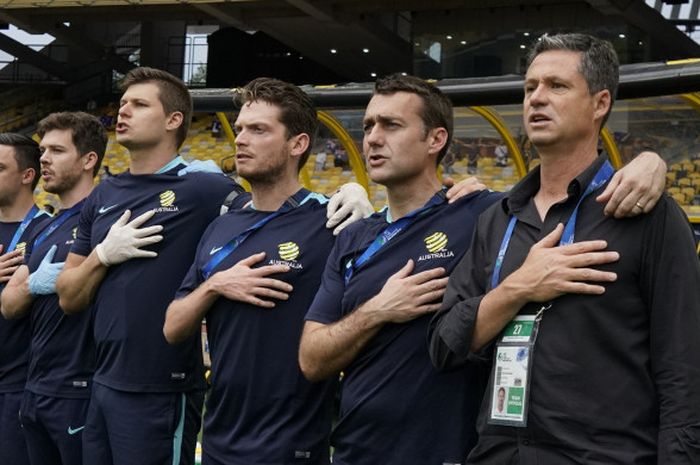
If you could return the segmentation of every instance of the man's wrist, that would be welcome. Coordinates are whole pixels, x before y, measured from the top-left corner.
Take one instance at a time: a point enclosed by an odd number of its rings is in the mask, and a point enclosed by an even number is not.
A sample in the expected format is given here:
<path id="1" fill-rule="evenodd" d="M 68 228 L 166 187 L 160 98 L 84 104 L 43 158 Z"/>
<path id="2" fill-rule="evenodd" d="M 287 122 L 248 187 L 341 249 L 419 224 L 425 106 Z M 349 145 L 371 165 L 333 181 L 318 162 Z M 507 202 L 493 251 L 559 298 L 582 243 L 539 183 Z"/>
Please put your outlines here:
<path id="1" fill-rule="evenodd" d="M 222 283 L 219 282 L 219 273 L 215 273 L 201 285 L 204 296 L 209 298 L 214 297 L 219 297 L 221 294 Z"/>
<path id="2" fill-rule="evenodd" d="M 507 301 L 508 307 L 518 308 L 518 310 L 532 300 L 531 292 L 534 290 L 533 286 L 518 280 L 517 270 L 516 272 L 507 277 L 495 290 L 500 295 L 500 299 Z"/>
<path id="3" fill-rule="evenodd" d="M 103 266 L 108 267 L 111 265 L 110 261 L 108 260 L 102 243 L 100 243 L 94 249 L 96 254 L 99 261 Z"/>
<path id="4" fill-rule="evenodd" d="M 385 318 L 385 312 L 381 311 L 383 307 L 378 300 L 377 296 L 375 296 L 358 307 L 355 313 L 358 318 L 358 323 L 364 328 L 369 329 L 386 323 Z"/>

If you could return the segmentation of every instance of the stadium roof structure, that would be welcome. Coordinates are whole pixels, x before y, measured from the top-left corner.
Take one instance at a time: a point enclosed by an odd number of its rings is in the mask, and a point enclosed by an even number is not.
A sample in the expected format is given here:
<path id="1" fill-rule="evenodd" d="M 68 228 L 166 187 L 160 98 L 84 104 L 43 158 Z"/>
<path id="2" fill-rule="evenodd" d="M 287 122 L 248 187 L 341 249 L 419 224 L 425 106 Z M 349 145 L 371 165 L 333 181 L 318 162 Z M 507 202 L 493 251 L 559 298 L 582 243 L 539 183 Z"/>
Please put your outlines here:
<path id="1" fill-rule="evenodd" d="M 457 47 L 454 53 L 479 54 L 481 49 L 492 49 L 484 54 L 498 57 L 501 51 L 492 48 L 505 40 L 516 40 L 527 31 L 568 30 L 580 28 L 587 24 L 595 30 L 629 29 L 643 35 L 644 47 L 635 61 L 646 62 L 700 56 L 700 45 L 681 31 L 676 23 L 659 14 L 661 6 L 681 1 L 692 4 L 690 16 L 697 15 L 700 0 L 659 0 L 652 6 L 640 0 L 491 0 L 487 2 L 474 0 L 230 0 L 0 0 L 0 22 L 12 24 L 31 33 L 48 33 L 56 38 L 56 48 L 63 45 L 67 51 L 49 57 L 0 33 L 0 49 L 64 82 L 76 84 L 89 78 L 86 74 L 96 69 L 106 75 L 112 70 L 123 73 L 132 67 L 133 55 L 140 52 L 139 63 L 171 70 L 167 65 L 182 59 L 185 32 L 189 26 L 232 27 L 245 32 L 261 32 L 287 47 L 296 56 L 314 61 L 347 81 L 364 82 L 375 76 L 397 71 L 411 71 L 416 58 L 428 60 L 426 52 L 416 45 L 421 40 L 442 42 L 443 52 L 449 45 L 445 38 L 455 36 L 452 43 L 464 43 L 463 50 Z M 691 27 L 697 19 L 689 18 L 683 23 Z M 456 70 L 452 75 L 471 75 Z"/>
<path id="2" fill-rule="evenodd" d="M 698 92 L 700 80 L 700 59 L 666 63 L 647 63 L 624 65 L 620 66 L 620 77 L 617 99 L 629 99 Z M 522 76 L 510 75 L 481 78 L 455 79 L 440 80 L 435 83 L 452 101 L 455 106 L 517 104 L 522 103 L 524 82 Z M 303 90 L 308 93 L 317 105 L 324 108 L 358 108 L 366 106 L 373 93 L 373 83 L 355 83 L 337 86 L 302 86 Z M 230 111 L 235 109 L 232 97 L 238 89 L 196 89 L 192 91 L 195 111 L 209 112 Z"/>

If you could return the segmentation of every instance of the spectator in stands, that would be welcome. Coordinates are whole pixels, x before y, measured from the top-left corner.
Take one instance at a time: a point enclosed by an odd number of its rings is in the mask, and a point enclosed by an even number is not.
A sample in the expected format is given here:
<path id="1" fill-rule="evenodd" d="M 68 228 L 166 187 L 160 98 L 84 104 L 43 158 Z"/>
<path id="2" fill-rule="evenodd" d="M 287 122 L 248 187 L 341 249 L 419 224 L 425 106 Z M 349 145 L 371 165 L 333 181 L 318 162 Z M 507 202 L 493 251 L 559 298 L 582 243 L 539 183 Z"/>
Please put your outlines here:
<path id="1" fill-rule="evenodd" d="M 507 165 L 508 150 L 506 145 L 504 143 L 500 143 L 495 147 L 494 153 L 496 160 L 496 166 L 501 167 L 506 167 Z"/>
<path id="2" fill-rule="evenodd" d="M 324 150 L 322 150 L 315 154 L 315 159 L 314 172 L 325 171 L 326 169 L 327 152 Z"/>
<path id="3" fill-rule="evenodd" d="M 536 147 L 532 144 L 529 138 L 525 136 L 522 141 L 521 146 L 521 151 L 523 154 L 527 169 L 530 170 L 534 160 L 538 159 L 539 157 Z"/>
<path id="4" fill-rule="evenodd" d="M 430 354 L 438 367 L 454 369 L 465 365 L 474 357 L 495 361 L 479 418 L 479 442 L 466 461 L 471 464 L 553 464 L 594 463 L 700 464 L 700 270 L 688 221 L 676 204 L 664 196 L 654 208 L 646 194 L 636 199 L 634 211 L 649 213 L 628 221 L 607 217 L 595 197 L 607 183 L 614 184 L 614 172 L 606 157 L 596 153 L 597 140 L 614 101 L 618 79 L 618 60 L 611 43 L 581 33 L 543 36 L 531 48 L 525 80 L 524 122 L 528 135 L 540 154 L 541 164 L 479 219 L 472 247 L 451 277 L 442 307 L 431 325 Z M 498 384 L 507 388 L 507 419 L 495 413 L 494 392 Z"/>
<path id="5" fill-rule="evenodd" d="M 221 123 L 216 115 L 212 119 L 211 130 L 211 134 L 214 138 L 218 138 L 221 134 L 221 128 L 222 130 Z"/>
<path id="6" fill-rule="evenodd" d="M 110 170 L 109 166 L 108 165 L 104 165 L 103 168 L 104 174 L 103 179 L 105 178 L 114 176 L 114 175 Z"/>
<path id="7" fill-rule="evenodd" d="M 340 167 L 345 171 L 349 166 L 349 162 L 347 153 L 343 147 L 335 141 L 331 139 L 329 139 L 326 144 L 326 153 L 333 154 L 333 162 L 335 167 Z"/>
<path id="8" fill-rule="evenodd" d="M 448 175 L 454 173 L 454 168 L 453 166 L 456 160 L 456 153 L 459 149 L 457 148 L 456 144 L 453 139 L 453 141 L 449 149 L 445 155 L 441 162 L 443 169 L 444 174 Z"/>

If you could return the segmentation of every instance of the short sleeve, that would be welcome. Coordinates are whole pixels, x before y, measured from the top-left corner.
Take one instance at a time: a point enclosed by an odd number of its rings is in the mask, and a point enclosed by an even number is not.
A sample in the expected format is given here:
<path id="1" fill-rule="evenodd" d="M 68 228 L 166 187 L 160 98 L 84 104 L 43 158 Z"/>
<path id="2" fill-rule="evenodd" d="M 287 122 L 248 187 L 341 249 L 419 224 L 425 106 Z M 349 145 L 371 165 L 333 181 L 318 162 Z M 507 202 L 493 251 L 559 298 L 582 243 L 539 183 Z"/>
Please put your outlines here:
<path id="1" fill-rule="evenodd" d="M 92 246 L 91 242 L 92 238 L 92 226 L 94 219 L 95 207 L 95 203 L 94 199 L 97 188 L 87 198 L 81 211 L 75 240 L 71 248 L 71 253 L 83 256 L 88 256 L 92 250 Z"/>
<path id="2" fill-rule="evenodd" d="M 201 272 L 201 266 L 199 259 L 202 246 L 206 241 L 209 235 L 209 232 L 212 227 L 213 222 L 207 228 L 201 238 L 197 246 L 194 261 L 187 272 L 180 286 L 175 295 L 175 300 L 184 298 L 200 286 L 205 280 Z"/>
<path id="3" fill-rule="evenodd" d="M 342 319 L 342 301 L 345 289 L 345 285 L 340 261 L 342 245 L 347 238 L 347 234 L 342 234 L 348 231 L 343 231 L 337 240 L 330 254 L 325 266 L 320 286 L 305 318 L 308 321 L 315 321 L 324 324 L 330 324 Z"/>

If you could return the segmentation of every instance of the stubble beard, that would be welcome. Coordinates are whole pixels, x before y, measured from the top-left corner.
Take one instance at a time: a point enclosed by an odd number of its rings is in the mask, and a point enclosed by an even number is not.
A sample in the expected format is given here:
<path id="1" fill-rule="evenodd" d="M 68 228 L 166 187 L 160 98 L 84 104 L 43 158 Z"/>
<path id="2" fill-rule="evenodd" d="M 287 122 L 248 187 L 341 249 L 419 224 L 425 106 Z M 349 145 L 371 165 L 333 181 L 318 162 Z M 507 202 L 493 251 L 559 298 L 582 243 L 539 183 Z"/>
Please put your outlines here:
<path id="1" fill-rule="evenodd" d="M 58 179 L 56 181 L 53 185 L 44 185 L 44 190 L 48 192 L 59 196 L 66 192 L 67 192 L 74 188 L 75 186 L 80 180 L 81 174 L 79 173 L 70 172 L 65 174 Z"/>

